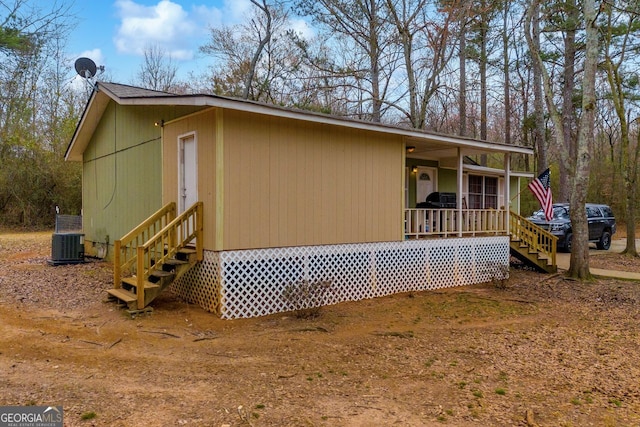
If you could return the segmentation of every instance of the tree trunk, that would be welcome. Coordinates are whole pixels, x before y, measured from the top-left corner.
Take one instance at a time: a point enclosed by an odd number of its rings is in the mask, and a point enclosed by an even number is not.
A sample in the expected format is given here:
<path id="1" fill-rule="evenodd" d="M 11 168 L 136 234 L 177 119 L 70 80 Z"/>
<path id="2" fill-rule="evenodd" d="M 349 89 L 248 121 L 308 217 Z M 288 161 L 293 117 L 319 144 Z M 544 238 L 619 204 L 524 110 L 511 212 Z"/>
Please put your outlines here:
<path id="1" fill-rule="evenodd" d="M 416 78 L 413 66 L 413 35 L 408 27 L 408 22 L 402 20 L 399 15 L 392 0 L 387 0 L 387 7 L 396 27 L 402 47 L 404 59 L 404 65 L 406 69 L 409 98 L 409 113 L 412 127 L 416 129 L 422 129 L 424 126 L 424 120 L 422 120 L 418 110 L 418 87 L 416 82 Z M 406 15 L 406 9 L 401 11 L 404 18 Z"/>
<path id="2" fill-rule="evenodd" d="M 255 0 L 251 0 L 251 2 L 264 13 L 266 20 L 265 36 L 260 38 L 259 43 L 251 59 L 249 70 L 245 78 L 243 94 L 243 99 L 249 99 L 251 91 L 251 87 L 255 76 L 257 64 L 263 51 L 268 43 L 270 42 L 272 34 L 272 19 L 271 12 L 265 0 L 263 0 L 261 5 Z"/>
<path id="3" fill-rule="evenodd" d="M 369 21 L 370 36 L 369 39 L 369 55 L 371 70 L 372 100 L 372 122 L 380 122 L 381 118 L 381 108 L 382 104 L 380 88 L 380 72 L 379 65 L 380 49 L 378 41 L 379 23 L 379 13 L 376 0 L 370 0 L 370 9 L 369 11 L 371 15 Z"/>
<path id="4" fill-rule="evenodd" d="M 627 55 L 627 39 L 635 29 L 635 23 L 632 15 L 625 33 L 620 31 L 620 27 L 614 24 L 616 20 L 613 16 L 613 9 L 609 8 L 607 12 L 606 31 L 603 31 L 604 55 L 603 67 L 605 71 L 610 91 L 610 96 L 620 127 L 620 162 L 619 167 L 624 184 L 625 190 L 627 233 L 627 243 L 624 253 L 633 256 L 638 256 L 635 241 L 635 209 L 637 190 L 636 186 L 638 145 L 634 150 L 631 145 L 630 130 L 630 123 L 627 110 L 626 99 L 626 90 L 621 73 L 621 68 L 625 63 Z M 621 38 L 625 39 L 625 43 L 616 43 L 616 39 Z"/>
<path id="5" fill-rule="evenodd" d="M 551 80 L 548 72 L 543 65 L 540 51 L 534 42 L 532 35 L 532 24 L 534 13 L 539 5 L 539 0 L 532 0 L 525 17 L 525 36 L 531 52 L 533 60 L 539 64 L 541 72 L 546 104 L 552 121 L 556 130 L 555 137 L 561 161 L 571 173 L 569 182 L 572 226 L 573 232 L 571 261 L 568 275 L 580 279 L 587 279 L 591 277 L 589 271 L 587 219 L 585 209 L 585 204 L 589 181 L 590 157 L 589 148 L 593 144 L 596 100 L 595 95 L 595 79 L 598 62 L 598 32 L 595 20 L 596 12 L 593 0 L 584 0 L 583 8 L 585 32 L 585 56 L 582 86 L 583 90 L 582 101 L 582 115 L 578 130 L 578 137 L 565 142 L 565 133 L 561 131 L 563 127 L 563 115 L 558 109 L 554 102 L 554 94 Z M 575 51 L 575 46 L 568 47 Z"/>
<path id="6" fill-rule="evenodd" d="M 504 103 L 505 115 L 504 144 L 511 144 L 511 113 L 510 90 L 510 76 L 509 51 L 510 53 L 509 44 L 509 36 L 508 19 L 510 2 L 506 1 L 504 4 L 503 33 L 503 63 L 504 85 Z"/>
<path id="7" fill-rule="evenodd" d="M 482 9 L 480 35 L 480 56 L 479 61 L 480 83 L 480 139 L 486 142 L 487 138 L 487 60 L 488 62 L 487 53 L 488 18 L 487 7 L 485 0 L 481 2 Z M 480 157 L 480 164 L 483 166 L 487 166 L 487 155 L 483 153 Z"/>
<path id="8" fill-rule="evenodd" d="M 582 116 L 579 124 L 577 144 L 575 148 L 575 173 L 570 186 L 571 192 L 570 202 L 572 207 L 570 214 L 574 233 L 570 266 L 568 273 L 570 277 L 581 279 L 589 279 L 591 276 L 589 268 L 589 250 L 587 216 L 584 209 L 589 181 L 590 163 L 590 147 L 593 146 L 596 103 L 595 81 L 598 64 L 598 30 L 596 20 L 595 0 L 584 0 L 583 7 L 585 30 L 585 49 L 584 72 L 582 83 Z"/>
<path id="9" fill-rule="evenodd" d="M 626 209 L 626 249 L 622 252 L 630 256 L 637 257 L 638 255 L 635 236 L 636 236 L 636 223 L 635 204 L 637 191 L 635 183 L 629 182 L 626 186 L 626 190 L 627 194 L 626 199 L 627 204 Z"/>
<path id="10" fill-rule="evenodd" d="M 568 26 L 564 32 L 564 60 L 563 79 L 562 102 L 562 131 L 564 135 L 565 147 L 570 157 L 574 159 L 576 154 L 573 141 L 575 140 L 576 136 L 574 132 L 575 114 L 575 109 L 573 100 L 575 84 L 576 39 L 577 23 L 579 20 L 579 11 L 575 0 L 568 0 L 565 3 Z M 564 202 L 569 201 L 569 195 L 572 190 L 569 186 L 571 175 L 568 165 L 564 162 L 560 162 L 559 167 L 559 189 L 556 200 Z"/>
<path id="11" fill-rule="evenodd" d="M 467 136 L 467 125 L 466 98 L 467 96 L 466 89 L 466 17 L 464 13 L 460 20 L 459 53 L 459 78 L 460 82 L 459 101 L 459 118 L 460 122 L 459 131 L 460 136 Z"/>
<path id="12" fill-rule="evenodd" d="M 547 147 L 545 139 L 544 108 L 544 101 L 542 83 L 542 71 L 540 61 L 533 60 L 533 77 L 534 109 L 535 122 L 534 133 L 534 146 L 536 150 L 537 158 L 537 171 L 544 171 L 549 166 L 548 162 Z M 540 29 L 539 6 L 538 4 L 533 12 L 532 26 L 532 35 L 533 51 L 540 52 Z"/>
<path id="13" fill-rule="evenodd" d="M 636 142 L 633 161 L 627 165 L 628 170 L 627 177 L 625 184 L 627 196 L 626 201 L 626 231 L 627 235 L 625 253 L 630 256 L 637 257 L 639 256 L 636 244 L 636 214 L 635 209 L 637 198 L 637 193 L 638 160 L 640 157 L 640 132 L 638 132 Z"/>

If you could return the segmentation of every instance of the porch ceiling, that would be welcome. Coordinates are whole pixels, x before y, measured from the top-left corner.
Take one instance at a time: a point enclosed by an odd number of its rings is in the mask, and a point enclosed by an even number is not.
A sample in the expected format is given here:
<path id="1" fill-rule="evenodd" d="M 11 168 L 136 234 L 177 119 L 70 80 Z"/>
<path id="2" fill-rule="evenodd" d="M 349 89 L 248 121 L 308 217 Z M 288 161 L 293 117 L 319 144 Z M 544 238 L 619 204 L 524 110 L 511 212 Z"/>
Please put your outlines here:
<path id="1" fill-rule="evenodd" d="M 496 146 L 488 144 L 484 144 L 480 143 L 478 147 L 471 144 L 457 144 L 451 141 L 443 142 L 425 138 L 426 139 L 409 137 L 405 140 L 407 146 L 415 147 L 411 153 L 407 153 L 407 156 L 412 158 L 430 160 L 443 160 L 448 159 L 453 160 L 457 159 L 458 153 L 458 148 L 462 148 L 462 156 L 470 156 L 494 153 L 504 153 L 511 152 L 508 147 Z"/>

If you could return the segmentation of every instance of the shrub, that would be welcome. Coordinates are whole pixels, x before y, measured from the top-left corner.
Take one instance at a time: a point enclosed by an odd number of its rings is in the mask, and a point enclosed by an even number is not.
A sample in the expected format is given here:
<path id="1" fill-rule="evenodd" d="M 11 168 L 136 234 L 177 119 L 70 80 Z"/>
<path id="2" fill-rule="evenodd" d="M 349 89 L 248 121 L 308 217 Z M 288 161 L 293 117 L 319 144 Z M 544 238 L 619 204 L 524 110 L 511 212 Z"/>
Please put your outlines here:
<path id="1" fill-rule="evenodd" d="M 321 308 L 326 302 L 325 296 L 330 290 L 331 286 L 331 282 L 327 281 L 314 282 L 304 281 L 290 284 L 286 286 L 280 297 L 286 302 L 290 309 L 295 311 L 296 317 L 301 318 L 313 318 L 319 316 Z"/>

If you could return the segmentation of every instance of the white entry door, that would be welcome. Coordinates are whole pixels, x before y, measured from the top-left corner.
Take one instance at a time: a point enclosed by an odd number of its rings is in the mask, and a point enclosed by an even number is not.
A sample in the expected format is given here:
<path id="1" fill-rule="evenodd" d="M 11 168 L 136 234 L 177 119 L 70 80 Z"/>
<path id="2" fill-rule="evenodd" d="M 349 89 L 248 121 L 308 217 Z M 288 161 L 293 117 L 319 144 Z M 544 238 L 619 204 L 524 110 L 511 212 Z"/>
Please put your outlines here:
<path id="1" fill-rule="evenodd" d="M 436 181 L 436 168 L 418 166 L 416 174 L 416 203 L 425 202 L 427 196 L 437 188 Z"/>
<path id="2" fill-rule="evenodd" d="M 183 212 L 198 201 L 197 188 L 197 149 L 195 133 L 179 136 L 179 168 L 178 175 L 179 179 L 178 188 L 178 205 L 179 213 Z"/>

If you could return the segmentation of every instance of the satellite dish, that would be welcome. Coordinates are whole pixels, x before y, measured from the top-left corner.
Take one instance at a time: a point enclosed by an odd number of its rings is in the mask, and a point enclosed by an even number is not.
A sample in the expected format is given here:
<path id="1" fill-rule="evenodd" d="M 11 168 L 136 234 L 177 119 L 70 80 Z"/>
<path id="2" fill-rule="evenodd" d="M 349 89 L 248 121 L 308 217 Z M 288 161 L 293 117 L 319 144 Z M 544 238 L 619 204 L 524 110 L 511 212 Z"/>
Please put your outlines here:
<path id="1" fill-rule="evenodd" d="M 94 61 L 88 58 L 84 57 L 79 57 L 75 62 L 75 69 L 78 74 L 85 79 L 89 79 L 95 76 L 97 71 L 97 67 Z"/>

